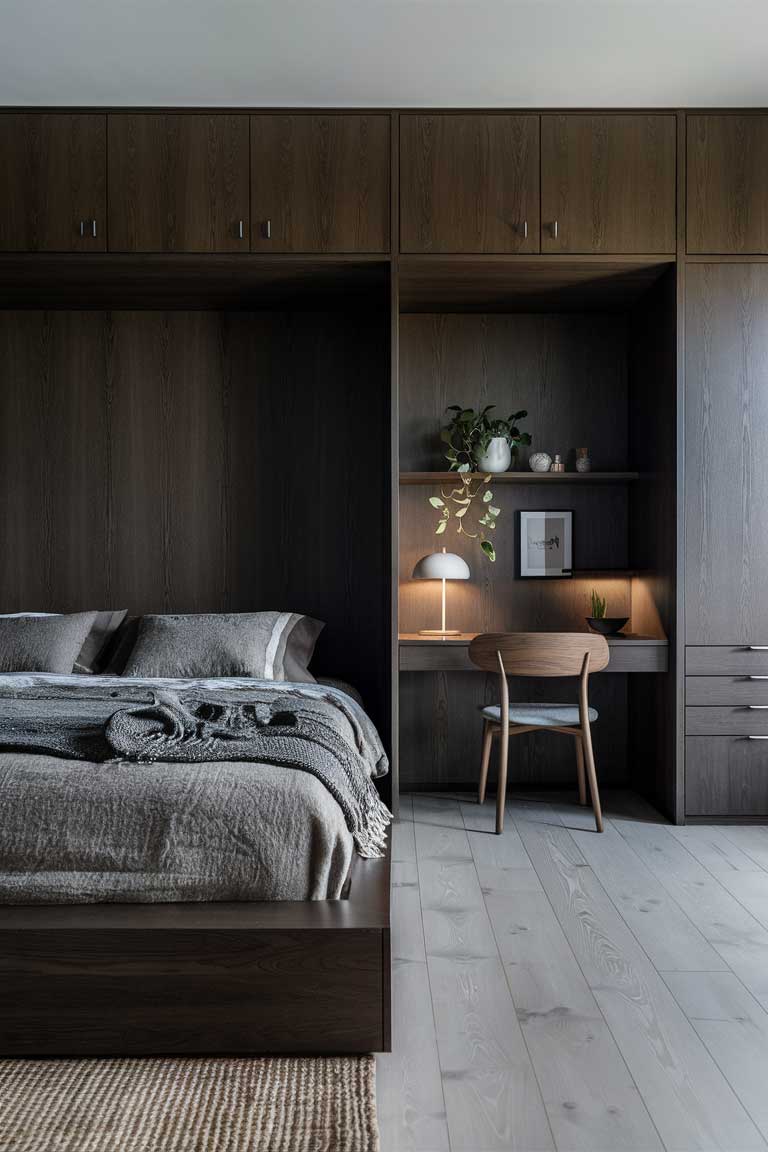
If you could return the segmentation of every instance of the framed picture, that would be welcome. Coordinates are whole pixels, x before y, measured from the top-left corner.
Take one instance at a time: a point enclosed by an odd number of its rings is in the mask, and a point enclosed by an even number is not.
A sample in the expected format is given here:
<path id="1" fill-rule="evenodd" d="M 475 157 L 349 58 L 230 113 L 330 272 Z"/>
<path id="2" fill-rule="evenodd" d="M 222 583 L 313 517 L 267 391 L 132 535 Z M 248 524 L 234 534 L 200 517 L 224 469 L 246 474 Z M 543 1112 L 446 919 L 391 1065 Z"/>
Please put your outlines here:
<path id="1" fill-rule="evenodd" d="M 551 511 L 519 511 L 520 532 L 519 539 L 519 575 L 523 578 L 572 576 L 572 542 L 573 512 L 569 510 Z"/>

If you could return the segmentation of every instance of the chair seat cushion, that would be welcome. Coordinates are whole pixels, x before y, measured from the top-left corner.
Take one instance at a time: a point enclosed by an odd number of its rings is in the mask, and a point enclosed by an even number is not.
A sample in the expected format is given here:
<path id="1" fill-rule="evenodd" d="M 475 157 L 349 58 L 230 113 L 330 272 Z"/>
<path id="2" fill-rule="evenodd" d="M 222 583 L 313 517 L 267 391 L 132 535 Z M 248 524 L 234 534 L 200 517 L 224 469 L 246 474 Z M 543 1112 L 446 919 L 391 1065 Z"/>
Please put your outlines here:
<path id="1" fill-rule="evenodd" d="M 509 720 L 511 724 L 519 725 L 564 726 L 578 726 L 580 722 L 578 707 L 558 704 L 516 703 L 509 706 Z M 501 711 L 499 706 L 486 706 L 479 709 L 486 719 L 500 723 Z M 589 722 L 598 720 L 598 711 L 590 706 L 588 710 Z"/>

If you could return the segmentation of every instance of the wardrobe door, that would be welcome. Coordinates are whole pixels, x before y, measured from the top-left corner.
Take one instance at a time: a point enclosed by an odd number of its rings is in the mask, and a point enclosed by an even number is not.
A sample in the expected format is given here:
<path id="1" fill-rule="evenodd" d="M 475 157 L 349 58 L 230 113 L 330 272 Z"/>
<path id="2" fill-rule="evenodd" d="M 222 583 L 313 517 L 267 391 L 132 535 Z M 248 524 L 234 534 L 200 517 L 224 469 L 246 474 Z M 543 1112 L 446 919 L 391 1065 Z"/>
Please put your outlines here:
<path id="1" fill-rule="evenodd" d="M 400 119 L 400 209 L 401 251 L 407 253 L 535 253 L 539 251 L 539 117 L 534 115 L 439 114 L 431 115 L 403 115 Z"/>
<path id="2" fill-rule="evenodd" d="M 687 249 L 689 253 L 758 254 L 768 251 L 768 114 L 723 114 L 719 115 L 688 115 L 687 120 Z"/>
<path id="3" fill-rule="evenodd" d="M 26 252 L 57 251 L 104 251 L 106 235 L 106 115 L 31 113 L 0 113 L 0 250 Z"/>
<path id="4" fill-rule="evenodd" d="M 251 180 L 252 250 L 262 252 L 331 253 L 386 253 L 390 246 L 390 116 L 385 114 L 265 114 L 251 116 Z"/>
<path id="5" fill-rule="evenodd" d="M 109 251 L 142 252 L 248 252 L 249 239 L 249 162 L 248 119 L 247 115 L 204 114 L 114 114 L 109 117 L 108 171 L 109 175 Z"/>
<path id="6" fill-rule="evenodd" d="M 541 134 L 542 170 L 542 253 L 673 254 L 676 249 L 676 117 L 672 115 L 613 114 L 607 115 L 542 115 Z"/>
<path id="7" fill-rule="evenodd" d="M 768 645 L 768 347 L 768 264 L 722 264 L 690 264 L 686 270 L 685 475 L 685 595 L 686 643 L 690 645 Z"/>

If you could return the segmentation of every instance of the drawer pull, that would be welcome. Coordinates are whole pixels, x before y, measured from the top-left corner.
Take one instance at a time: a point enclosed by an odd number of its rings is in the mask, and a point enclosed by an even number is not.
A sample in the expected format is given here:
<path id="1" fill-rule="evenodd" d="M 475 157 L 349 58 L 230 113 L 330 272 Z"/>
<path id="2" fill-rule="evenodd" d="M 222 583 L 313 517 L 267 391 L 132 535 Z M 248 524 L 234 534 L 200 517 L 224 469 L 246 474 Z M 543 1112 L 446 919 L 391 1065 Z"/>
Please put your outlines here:
<path id="1" fill-rule="evenodd" d="M 748 705 L 748 710 L 768 710 L 768 705 Z"/>
<path id="2" fill-rule="evenodd" d="M 746 678 L 751 681 L 759 681 L 768 680 L 768 675 L 750 675 Z"/>
<path id="3" fill-rule="evenodd" d="M 768 645 L 749 645 L 747 648 L 748 651 L 768 651 Z"/>
<path id="4" fill-rule="evenodd" d="M 768 735 L 751 735 L 747 736 L 747 740 L 768 740 Z"/>

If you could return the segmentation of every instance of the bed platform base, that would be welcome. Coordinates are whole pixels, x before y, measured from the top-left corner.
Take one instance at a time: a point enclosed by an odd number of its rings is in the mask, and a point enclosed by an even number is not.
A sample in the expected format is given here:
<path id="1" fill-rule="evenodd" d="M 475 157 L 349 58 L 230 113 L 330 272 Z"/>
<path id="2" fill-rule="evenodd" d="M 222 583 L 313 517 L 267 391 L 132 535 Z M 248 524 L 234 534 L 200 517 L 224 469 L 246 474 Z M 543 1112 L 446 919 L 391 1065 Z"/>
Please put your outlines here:
<path id="1" fill-rule="evenodd" d="M 331 902 L 226 903 L 0 907 L 0 1056 L 49 1056 L 244 1053 L 252 1054 L 293 1053 L 336 1054 L 390 1051 L 390 853 L 383 860 L 354 859 L 349 899 Z"/>

